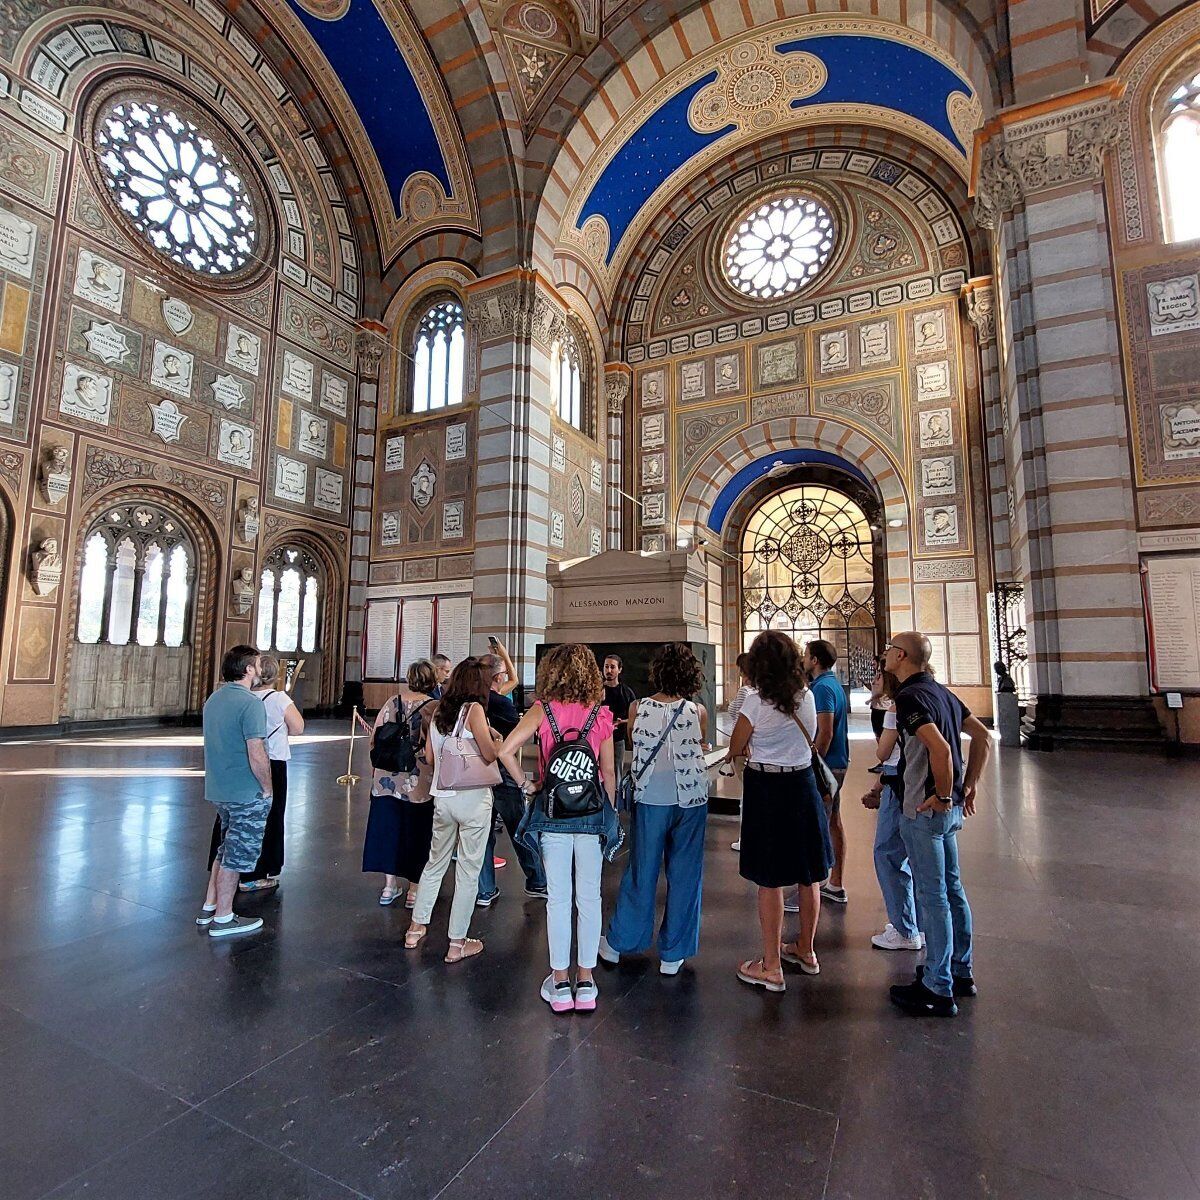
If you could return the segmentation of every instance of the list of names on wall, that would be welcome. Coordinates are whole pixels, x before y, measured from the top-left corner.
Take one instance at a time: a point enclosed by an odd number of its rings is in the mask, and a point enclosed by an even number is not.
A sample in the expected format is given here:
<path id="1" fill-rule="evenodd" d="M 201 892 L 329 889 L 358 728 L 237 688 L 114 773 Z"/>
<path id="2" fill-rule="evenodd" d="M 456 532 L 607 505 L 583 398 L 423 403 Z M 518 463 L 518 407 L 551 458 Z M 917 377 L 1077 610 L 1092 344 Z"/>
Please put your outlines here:
<path id="1" fill-rule="evenodd" d="M 369 679 L 393 680 L 396 676 L 397 631 L 400 603 L 396 600 L 372 601 L 367 608 L 366 621 L 366 644 L 364 666 L 364 678 Z"/>
<path id="2" fill-rule="evenodd" d="M 409 598 L 404 600 L 401 619 L 400 657 L 399 668 L 402 673 L 416 660 L 430 658 L 433 651 L 433 623 L 434 603 L 432 599 L 422 598 Z"/>
<path id="3" fill-rule="evenodd" d="M 437 651 L 447 655 L 455 664 L 469 655 L 471 628 L 471 598 L 465 595 L 441 597 L 438 603 L 437 628 Z"/>
<path id="4" fill-rule="evenodd" d="M 1146 559 L 1149 581 L 1149 601 L 1153 637 L 1154 687 L 1158 690 L 1200 690 L 1200 555 L 1151 557 Z"/>

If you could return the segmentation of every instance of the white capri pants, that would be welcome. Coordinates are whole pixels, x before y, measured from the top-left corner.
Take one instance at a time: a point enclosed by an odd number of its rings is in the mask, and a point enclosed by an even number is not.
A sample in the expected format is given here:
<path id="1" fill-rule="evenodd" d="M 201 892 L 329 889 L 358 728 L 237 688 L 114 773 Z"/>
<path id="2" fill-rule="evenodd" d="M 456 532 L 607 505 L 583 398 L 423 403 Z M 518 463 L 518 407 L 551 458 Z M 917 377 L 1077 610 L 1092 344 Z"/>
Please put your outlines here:
<path id="1" fill-rule="evenodd" d="M 595 969 L 602 926 L 601 909 L 601 877 L 603 860 L 600 837 L 594 834 L 574 834 L 541 832 L 540 845 L 547 883 L 547 931 L 551 970 L 566 971 L 571 965 L 571 918 L 573 906 L 577 914 L 578 967 Z"/>

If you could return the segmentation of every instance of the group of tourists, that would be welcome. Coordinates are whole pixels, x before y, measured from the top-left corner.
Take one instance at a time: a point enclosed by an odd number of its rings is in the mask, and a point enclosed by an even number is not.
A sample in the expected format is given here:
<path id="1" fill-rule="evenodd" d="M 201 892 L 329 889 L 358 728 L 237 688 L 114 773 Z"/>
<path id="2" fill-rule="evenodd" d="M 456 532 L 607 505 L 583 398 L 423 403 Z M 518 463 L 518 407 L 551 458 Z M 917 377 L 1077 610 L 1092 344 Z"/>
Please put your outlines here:
<path id="1" fill-rule="evenodd" d="M 413 952 L 425 941 L 445 874 L 455 864 L 444 961 L 453 965 L 484 953 L 484 942 L 470 933 L 473 911 L 497 901 L 495 837 L 506 830 L 523 874 L 525 898 L 545 901 L 549 968 L 539 993 L 554 1012 L 593 1011 L 598 1004 L 597 963 L 656 950 L 661 975 L 674 976 L 699 950 L 712 719 L 703 704 L 704 670 L 688 644 L 663 644 L 649 660 L 649 695 L 638 697 L 621 681 L 622 661 L 577 643 L 550 647 L 539 662 L 533 703 L 521 714 L 511 700 L 517 673 L 505 648 L 493 637 L 490 653 L 453 664 L 443 656 L 415 661 L 370 728 L 372 772 L 362 870 L 384 876 L 379 905 L 402 903 L 412 911 L 403 946 Z M 721 773 L 741 773 L 740 874 L 756 886 L 762 950 L 736 967 L 737 979 L 775 994 L 786 990 L 785 963 L 812 977 L 820 973 L 816 939 L 822 901 L 846 904 L 841 791 L 849 763 L 848 706 L 831 643 L 815 639 L 802 649 L 783 632 L 766 631 L 736 660 L 742 683 L 729 709 L 732 727 Z M 873 857 L 889 923 L 871 942 L 881 950 L 926 952 L 913 983 L 891 988 L 893 1002 L 921 1015 L 954 1016 L 958 998 L 973 994 L 970 909 L 959 873 L 956 834 L 974 809 L 976 785 L 990 750 L 989 732 L 931 672 L 929 641 L 918 633 L 896 634 L 881 657 L 872 693 L 878 778 L 862 803 L 879 811 Z M 303 718 L 277 682 L 279 663 L 240 645 L 223 658 L 223 685 L 204 708 L 206 795 L 217 808 L 208 891 L 197 922 L 214 938 L 252 933 L 263 921 L 233 914 L 234 894 L 279 886 L 289 736 L 303 730 Z M 613 910 L 605 925 L 600 897 L 603 864 L 614 860 L 628 836 L 630 847 Z M 655 894 L 665 871 L 665 912 L 657 921 Z M 799 914 L 797 934 L 784 940 L 787 911 Z M 521 752 L 535 742 L 535 770 L 525 770 Z"/>

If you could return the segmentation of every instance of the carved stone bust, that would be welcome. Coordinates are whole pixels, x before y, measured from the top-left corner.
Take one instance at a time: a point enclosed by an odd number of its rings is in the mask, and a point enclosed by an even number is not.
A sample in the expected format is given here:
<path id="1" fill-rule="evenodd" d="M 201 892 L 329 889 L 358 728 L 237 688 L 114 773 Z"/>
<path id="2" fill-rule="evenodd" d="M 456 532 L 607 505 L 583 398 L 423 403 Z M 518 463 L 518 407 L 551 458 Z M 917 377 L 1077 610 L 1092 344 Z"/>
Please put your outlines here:
<path id="1" fill-rule="evenodd" d="M 31 554 L 30 571 L 29 579 L 37 596 L 51 595 L 58 587 L 61 581 L 63 563 L 56 538 L 45 538 Z"/>
<path id="2" fill-rule="evenodd" d="M 236 530 L 239 540 L 246 543 L 253 543 L 256 539 L 260 528 L 259 515 L 259 502 L 257 497 L 250 496 L 243 499 L 239 504 L 236 516 Z"/>
<path id="3" fill-rule="evenodd" d="M 250 612 L 253 603 L 254 593 L 254 569 L 249 566 L 243 566 L 232 581 L 234 608 L 237 615 L 244 616 Z"/>
<path id="4" fill-rule="evenodd" d="M 46 502 L 52 505 L 59 505 L 66 497 L 71 479 L 70 452 L 65 445 L 52 445 L 46 452 L 39 473 L 40 490 Z"/>

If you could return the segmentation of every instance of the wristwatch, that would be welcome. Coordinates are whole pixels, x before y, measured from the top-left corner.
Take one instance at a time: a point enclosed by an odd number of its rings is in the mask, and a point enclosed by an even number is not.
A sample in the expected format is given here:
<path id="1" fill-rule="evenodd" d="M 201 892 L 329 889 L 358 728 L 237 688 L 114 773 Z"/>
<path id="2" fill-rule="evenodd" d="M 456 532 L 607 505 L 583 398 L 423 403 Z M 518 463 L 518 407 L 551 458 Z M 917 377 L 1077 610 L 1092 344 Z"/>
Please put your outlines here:
<path id="1" fill-rule="evenodd" d="M 936 797 L 937 802 L 940 804 L 952 806 L 954 798 L 952 794 L 947 796 L 940 796 Z"/>

